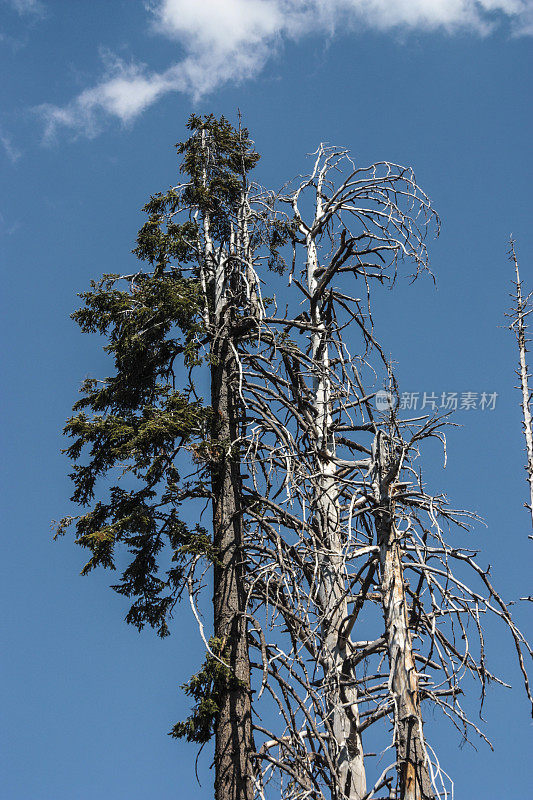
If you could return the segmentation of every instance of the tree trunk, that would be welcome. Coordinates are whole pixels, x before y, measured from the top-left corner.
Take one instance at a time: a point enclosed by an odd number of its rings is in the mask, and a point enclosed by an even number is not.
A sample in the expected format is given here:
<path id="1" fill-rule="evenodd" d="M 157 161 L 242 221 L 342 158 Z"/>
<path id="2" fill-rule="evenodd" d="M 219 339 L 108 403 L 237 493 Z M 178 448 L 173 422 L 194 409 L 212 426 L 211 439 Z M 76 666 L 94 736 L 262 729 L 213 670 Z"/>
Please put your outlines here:
<path id="1" fill-rule="evenodd" d="M 238 440 L 240 432 L 241 409 L 236 385 L 237 365 L 231 339 L 231 322 L 234 310 L 227 302 L 227 291 L 230 286 L 231 255 L 221 250 L 216 254 L 212 239 L 210 213 L 206 209 L 203 214 L 203 261 L 200 265 L 201 282 L 206 294 L 206 310 L 211 330 L 211 406 L 213 415 L 211 429 L 212 463 L 211 473 L 213 502 L 213 542 L 218 561 L 214 569 L 213 603 L 214 609 L 214 635 L 220 644 L 220 655 L 231 671 L 220 699 L 215 735 L 215 800 L 253 800 L 252 757 L 254 750 L 251 714 L 250 669 L 245 616 L 244 561 L 242 526 L 242 481 Z M 206 164 L 208 160 L 205 129 L 201 138 Z M 203 183 L 207 188 L 207 169 L 204 167 Z"/>
<path id="2" fill-rule="evenodd" d="M 346 637 L 342 634 L 348 618 L 346 579 L 343 556 L 335 464 L 331 458 L 334 454 L 334 437 L 332 432 L 330 367 L 328 349 L 328 332 L 318 304 L 311 301 L 311 321 L 316 330 L 312 337 L 312 352 L 315 371 L 313 389 L 318 435 L 316 443 L 318 483 L 316 501 L 316 518 L 320 540 L 318 547 L 320 569 L 318 595 L 323 621 L 322 626 L 327 715 L 334 739 L 332 750 L 337 769 L 338 790 L 334 796 L 340 800 L 360 800 L 366 793 L 366 782 L 362 744 L 359 729 L 358 695 L 355 687 L 345 685 L 352 676 L 345 673 L 348 656 Z M 307 236 L 307 280 L 310 297 L 314 298 L 317 286 L 318 255 L 312 233 Z M 321 192 L 319 184 L 315 224 L 321 217 Z"/>
<path id="3" fill-rule="evenodd" d="M 401 537 L 395 526 L 393 493 L 397 472 L 397 463 L 389 441 L 382 431 L 376 437 L 374 449 L 374 490 L 379 509 L 376 522 L 378 545 L 380 549 L 381 589 L 390 672 L 390 687 L 394 702 L 395 736 L 400 794 L 400 800 L 434 800 L 435 796 L 431 781 L 423 731 L 418 676 L 414 660 L 411 635 L 409 629 L 402 560 Z"/>
<path id="4" fill-rule="evenodd" d="M 527 463 L 527 471 L 530 494 L 529 509 L 533 526 L 533 428 L 530 404 L 529 374 L 527 364 L 526 313 L 525 303 L 522 294 L 522 285 L 519 272 L 519 267 L 513 240 L 511 240 L 511 258 L 515 267 L 517 292 L 516 293 L 516 308 L 514 314 L 513 321 L 519 349 L 519 370 L 520 386 L 522 394 L 522 402 L 523 426 L 526 443 Z"/>
<path id="5" fill-rule="evenodd" d="M 332 476 L 326 473 L 328 465 L 323 463 L 324 471 L 319 490 L 321 497 L 317 503 L 323 529 L 320 546 L 323 551 L 319 557 L 320 570 L 319 601 L 323 618 L 322 629 L 327 715 L 334 739 L 333 753 L 337 768 L 338 790 L 333 796 L 339 800 L 360 800 L 366 793 L 366 782 L 363 753 L 359 727 L 358 695 L 355 687 L 345 685 L 354 676 L 345 673 L 349 655 L 343 631 L 348 615 L 342 548 L 339 532 L 336 504 L 333 500 L 335 482 Z"/>
<path id="6" fill-rule="evenodd" d="M 239 409 L 236 396 L 235 381 L 236 364 L 231 348 L 228 331 L 223 329 L 213 347 L 212 388 L 213 427 L 212 443 L 216 458 L 212 471 L 214 545 L 219 561 L 214 570 L 214 634 L 223 644 L 221 656 L 231 668 L 232 674 L 221 699 L 216 731 L 215 748 L 215 800 L 251 800 L 253 795 L 252 764 L 253 742 L 251 717 L 250 672 L 247 638 L 247 628 L 244 616 L 245 601 L 243 588 L 244 566 L 241 499 L 242 493 L 239 455 L 230 445 L 237 440 L 239 431 Z"/>

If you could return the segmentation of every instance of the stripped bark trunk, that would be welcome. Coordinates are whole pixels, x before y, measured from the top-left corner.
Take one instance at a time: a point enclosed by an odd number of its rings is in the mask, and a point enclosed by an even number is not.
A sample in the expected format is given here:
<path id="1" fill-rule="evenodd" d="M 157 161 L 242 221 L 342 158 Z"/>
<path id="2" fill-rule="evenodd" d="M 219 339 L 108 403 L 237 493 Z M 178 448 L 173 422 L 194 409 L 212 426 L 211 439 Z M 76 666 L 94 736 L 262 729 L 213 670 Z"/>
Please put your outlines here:
<path id="1" fill-rule="evenodd" d="M 525 321 L 526 307 L 522 293 L 522 285 L 519 272 L 519 267 L 513 240 L 511 240 L 510 258 L 514 262 L 516 278 L 516 307 L 514 311 L 512 328 L 514 328 L 519 348 L 519 368 L 518 372 L 522 397 L 521 405 L 523 416 L 523 426 L 526 443 L 527 463 L 527 478 L 530 490 L 530 499 L 529 508 L 533 526 L 533 438 L 532 417 L 530 407 L 531 393 L 529 387 L 529 375 L 527 363 L 526 319 Z"/>
<path id="2" fill-rule="evenodd" d="M 400 800 L 434 800 L 435 795 L 432 785 L 423 731 L 418 674 L 415 665 L 411 635 L 408 622 L 408 612 L 403 573 L 401 536 L 395 525 L 394 498 L 394 487 L 398 472 L 398 460 L 388 437 L 381 430 L 376 437 L 373 450 L 374 474 L 374 494 L 378 504 L 376 523 L 381 572 L 381 589 L 386 638 L 390 668 L 389 687 L 394 701 L 395 735 Z"/>
<path id="3" fill-rule="evenodd" d="M 252 255 L 250 243 L 249 227 L 248 223 L 250 215 L 249 192 L 245 186 L 244 188 L 238 216 L 238 255 L 244 267 L 243 276 L 245 283 L 246 298 L 249 309 L 250 316 L 257 320 L 261 319 L 263 315 L 259 284 L 252 262 Z"/>
<path id="4" fill-rule="evenodd" d="M 331 458 L 334 454 L 334 437 L 332 432 L 330 367 L 328 348 L 328 331 L 320 310 L 320 302 L 316 302 L 318 260 L 316 244 L 311 230 L 306 234 L 307 252 L 307 281 L 311 304 L 311 320 L 314 330 L 312 337 L 312 353 L 315 372 L 313 381 L 316 428 L 318 432 L 316 444 L 318 481 L 316 501 L 316 516 L 319 533 L 319 559 L 320 569 L 318 595 L 322 617 L 322 638 L 326 691 L 326 709 L 334 740 L 332 750 L 337 769 L 337 792 L 333 795 L 341 800 L 360 800 L 366 793 L 366 782 L 362 744 L 359 729 L 358 695 L 356 687 L 347 685 L 351 675 L 345 673 L 349 655 L 344 630 L 348 617 L 346 579 L 343 557 L 335 464 Z M 321 188 L 318 184 L 315 226 L 321 216 Z"/>

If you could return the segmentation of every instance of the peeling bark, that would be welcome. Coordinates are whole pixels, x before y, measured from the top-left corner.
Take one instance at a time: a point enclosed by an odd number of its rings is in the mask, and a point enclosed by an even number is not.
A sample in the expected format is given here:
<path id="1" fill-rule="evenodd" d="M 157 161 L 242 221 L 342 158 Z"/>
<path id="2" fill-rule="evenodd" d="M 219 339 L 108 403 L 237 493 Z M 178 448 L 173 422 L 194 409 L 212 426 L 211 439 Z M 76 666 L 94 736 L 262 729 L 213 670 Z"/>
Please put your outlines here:
<path id="1" fill-rule="evenodd" d="M 382 600 L 390 671 L 389 685 L 394 702 L 395 739 L 400 800 L 435 800 L 435 795 L 431 780 L 423 732 L 419 685 L 408 621 L 408 613 L 403 574 L 401 535 L 395 526 L 394 499 L 394 484 L 397 477 L 400 461 L 395 455 L 390 441 L 380 430 L 374 444 L 374 494 L 379 507 L 376 516 L 376 525 L 380 559 Z"/>

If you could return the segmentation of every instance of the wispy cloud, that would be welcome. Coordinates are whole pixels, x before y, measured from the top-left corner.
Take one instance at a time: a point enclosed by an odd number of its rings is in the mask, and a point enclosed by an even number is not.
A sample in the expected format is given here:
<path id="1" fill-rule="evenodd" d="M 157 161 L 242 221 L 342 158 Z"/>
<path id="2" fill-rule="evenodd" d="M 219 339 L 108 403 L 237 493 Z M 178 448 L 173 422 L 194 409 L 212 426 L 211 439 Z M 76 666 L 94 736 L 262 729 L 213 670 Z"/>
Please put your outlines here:
<path id="1" fill-rule="evenodd" d="M 4 4 L 5 2 L 21 15 L 43 16 L 45 12 L 45 8 L 44 3 L 39 0 L 3 0 Z"/>
<path id="2" fill-rule="evenodd" d="M 21 157 L 21 153 L 15 145 L 13 145 L 12 141 L 9 135 L 0 127 L 0 144 L 8 158 L 13 164 Z"/>
<path id="3" fill-rule="evenodd" d="M 185 56 L 163 72 L 153 72 L 144 64 L 128 63 L 106 54 L 104 74 L 99 83 L 84 91 L 63 107 L 43 103 L 37 110 L 45 122 L 47 138 L 53 137 L 59 127 L 66 127 L 93 137 L 107 118 L 117 118 L 127 124 L 169 91 L 187 93 L 197 99 L 225 83 L 242 81 L 256 76 L 283 42 L 298 40 L 311 33 L 334 35 L 336 31 L 370 28 L 382 31 L 407 30 L 455 32 L 467 30 L 479 35 L 487 35 L 505 20 L 515 35 L 533 35 L 533 0 L 200 0 L 152 0 L 149 9 L 153 29 L 159 34 L 177 41 Z M 9 0 L 13 3 L 32 4 L 39 0 Z"/>

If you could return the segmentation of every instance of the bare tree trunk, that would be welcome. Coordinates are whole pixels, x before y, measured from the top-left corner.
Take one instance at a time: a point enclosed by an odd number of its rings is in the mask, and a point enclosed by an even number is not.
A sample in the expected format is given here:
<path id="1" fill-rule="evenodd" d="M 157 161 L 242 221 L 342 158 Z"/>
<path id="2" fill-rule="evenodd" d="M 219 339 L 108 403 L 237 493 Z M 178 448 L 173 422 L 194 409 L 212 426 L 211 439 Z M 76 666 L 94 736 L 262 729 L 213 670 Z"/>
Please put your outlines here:
<path id="1" fill-rule="evenodd" d="M 318 472 L 316 510 L 320 540 L 318 544 L 320 571 L 318 595 L 322 616 L 323 652 L 325 671 L 327 712 L 334 739 L 333 754 L 337 765 L 339 798 L 350 800 L 359 800 L 367 793 L 363 751 L 359 727 L 358 695 L 355 687 L 346 685 L 350 678 L 345 672 L 348 657 L 347 642 L 344 632 L 348 617 L 346 578 L 340 527 L 340 515 L 335 463 L 332 459 L 334 452 L 334 441 L 332 421 L 330 368 L 328 346 L 328 331 L 320 310 L 320 301 L 316 302 L 317 274 L 319 268 L 316 244 L 311 230 L 307 235 L 307 281 L 311 304 L 310 318 L 315 331 L 312 336 L 312 354 L 315 373 L 313 383 L 317 434 L 316 449 L 316 468 Z M 315 224 L 319 222 L 322 214 L 321 197 L 321 185 L 318 181 Z"/>
<path id="2" fill-rule="evenodd" d="M 434 800 L 435 796 L 430 775 L 423 730 L 418 677 L 413 654 L 412 641 L 408 623 L 408 613 L 403 572 L 401 536 L 396 527 L 393 494 L 399 466 L 399 456 L 395 456 L 390 439 L 379 431 L 374 444 L 374 492 L 378 505 L 376 525 L 381 567 L 381 591 L 390 671 L 389 684 L 394 703 L 395 737 L 400 794 L 400 800 Z"/>
<path id="3" fill-rule="evenodd" d="M 264 316 L 261 300 L 259 282 L 252 263 L 252 256 L 248 223 L 250 214 L 249 191 L 244 185 L 243 190 L 242 201 L 239 208 L 238 219 L 238 239 L 237 252 L 241 263 L 245 265 L 243 272 L 243 278 L 245 282 L 245 291 L 250 314 L 254 319 L 259 320 Z"/>
<path id="4" fill-rule="evenodd" d="M 530 407 L 530 401 L 531 395 L 529 387 L 529 376 L 526 357 L 527 351 L 526 329 L 527 327 L 525 318 L 528 311 L 526 310 L 527 298 L 525 302 L 522 293 L 522 285 L 519 272 L 519 267 L 513 239 L 510 243 L 510 258 L 515 265 L 516 285 L 515 308 L 512 315 L 513 319 L 511 326 L 514 330 L 516 335 L 519 349 L 519 368 L 518 372 L 522 397 L 523 428 L 526 442 L 527 464 L 527 473 L 530 490 L 530 499 L 529 508 L 533 526 L 533 436 L 532 417 Z"/>
<path id="5" fill-rule="evenodd" d="M 327 713 L 334 740 L 333 754 L 336 762 L 338 777 L 338 799 L 360 800 L 366 793 L 366 782 L 362 744 L 359 729 L 358 695 L 355 687 L 345 685 L 352 677 L 344 672 L 349 655 L 343 631 L 348 615 L 342 555 L 338 532 L 336 504 L 334 500 L 335 486 L 334 476 L 328 473 L 328 463 L 323 465 L 322 479 L 320 483 L 321 498 L 317 503 L 326 534 L 321 544 L 322 553 L 319 558 L 320 572 L 319 600 L 323 617 L 322 631 L 323 635 L 323 654 L 327 692 Z"/>

